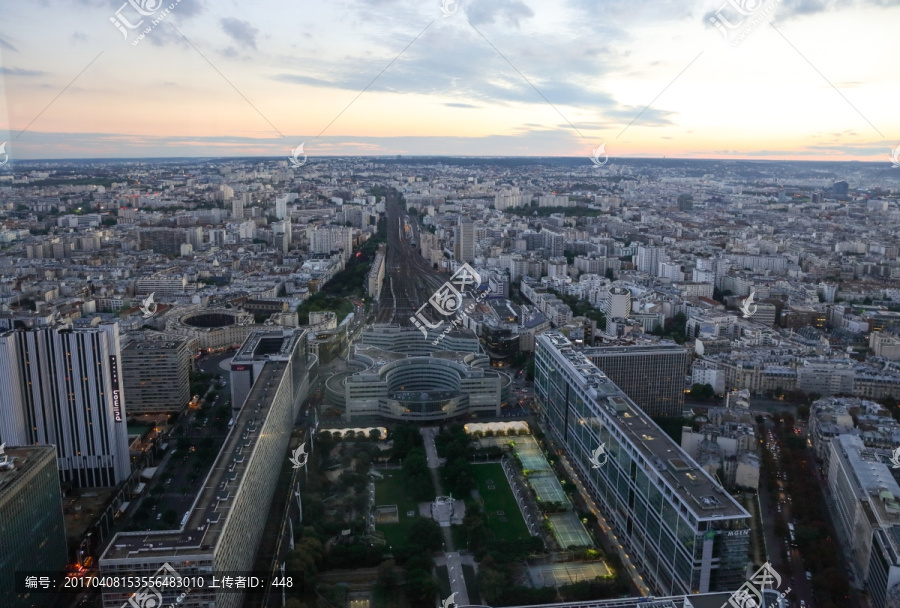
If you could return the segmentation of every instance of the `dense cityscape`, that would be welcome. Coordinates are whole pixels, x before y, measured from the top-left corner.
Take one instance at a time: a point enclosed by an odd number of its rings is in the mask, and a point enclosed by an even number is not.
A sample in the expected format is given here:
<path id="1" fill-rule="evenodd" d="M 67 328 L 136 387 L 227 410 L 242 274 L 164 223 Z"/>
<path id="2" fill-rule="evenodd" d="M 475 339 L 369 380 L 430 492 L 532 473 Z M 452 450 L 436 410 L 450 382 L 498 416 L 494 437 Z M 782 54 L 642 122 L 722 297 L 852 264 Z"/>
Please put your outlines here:
<path id="1" fill-rule="evenodd" d="M 418 606 L 449 597 L 458 605 L 629 605 L 655 597 L 676 606 L 721 606 L 764 564 L 779 574 L 782 606 L 894 605 L 900 550 L 896 444 L 900 435 L 900 309 L 897 177 L 876 164 L 618 159 L 598 169 L 588 159 L 328 158 L 293 167 L 289 159 L 20 162 L 0 176 L 3 222 L 0 435 L 5 445 L 0 512 L 5 520 L 3 586 L 17 591 L 12 606 L 122 606 L 147 590 L 90 586 L 51 595 L 23 587 L 28 573 L 64 572 L 64 580 L 233 573 L 235 580 L 270 576 L 261 590 L 191 588 L 181 603 L 202 606 Z"/>
<path id="2" fill-rule="evenodd" d="M 883 0 L 680 0 L 650 3 L 615 0 L 372 0 L 221 2 L 202 0 L 44 0 L 0 6 L 0 608 L 900 608 L 900 138 L 895 57 L 900 4 Z"/>

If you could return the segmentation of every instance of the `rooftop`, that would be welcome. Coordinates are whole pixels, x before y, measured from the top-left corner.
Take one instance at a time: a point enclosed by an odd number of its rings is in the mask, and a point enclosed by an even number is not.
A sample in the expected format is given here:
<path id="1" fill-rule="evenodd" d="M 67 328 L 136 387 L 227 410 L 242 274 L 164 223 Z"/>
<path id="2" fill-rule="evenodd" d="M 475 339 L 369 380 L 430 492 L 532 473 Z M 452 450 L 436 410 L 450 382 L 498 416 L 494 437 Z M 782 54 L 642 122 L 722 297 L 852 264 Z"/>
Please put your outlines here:
<path id="1" fill-rule="evenodd" d="M 52 446 L 28 446 L 24 447 L 5 447 L 6 465 L 3 464 L 3 456 L 0 456 L 0 504 L 4 501 L 5 495 L 16 485 L 18 481 L 30 474 L 31 469 L 37 466 L 47 457 L 56 459 L 56 448 Z"/>
<path id="2" fill-rule="evenodd" d="M 186 513 L 179 530 L 155 532 L 130 532 L 117 534 L 100 559 L 136 559 L 162 552 L 165 556 L 186 556 L 212 552 L 222 532 L 237 491 L 242 482 L 261 430 L 262 425 L 269 412 L 278 384 L 285 369 L 285 362 L 267 362 L 252 388 L 245 406 L 240 411 L 221 449 L 190 510 Z"/>

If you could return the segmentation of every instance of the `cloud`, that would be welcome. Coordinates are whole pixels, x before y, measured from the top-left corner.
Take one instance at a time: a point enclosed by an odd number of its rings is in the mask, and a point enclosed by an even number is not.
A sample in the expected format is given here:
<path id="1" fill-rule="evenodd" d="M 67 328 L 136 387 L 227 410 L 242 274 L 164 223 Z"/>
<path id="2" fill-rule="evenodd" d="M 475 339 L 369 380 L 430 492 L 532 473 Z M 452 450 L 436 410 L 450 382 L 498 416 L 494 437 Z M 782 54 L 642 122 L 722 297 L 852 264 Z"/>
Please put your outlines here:
<path id="1" fill-rule="evenodd" d="M 467 109 L 476 109 L 480 107 L 476 105 L 464 103 L 445 103 L 444 105 L 448 107 L 462 108 Z"/>
<path id="2" fill-rule="evenodd" d="M 47 72 L 36 70 L 32 70 L 6 67 L 0 66 L 0 72 L 7 76 L 35 77 L 47 75 Z"/>
<path id="3" fill-rule="evenodd" d="M 238 45 L 255 50 L 257 49 L 256 38 L 259 32 L 257 28 L 253 27 L 249 22 L 233 18 L 227 17 L 220 20 L 221 25 L 224 32 L 235 41 Z"/>
<path id="4" fill-rule="evenodd" d="M 473 0 L 466 8 L 466 14 L 470 22 L 474 25 L 492 24 L 496 21 L 503 21 L 518 28 L 521 20 L 534 17 L 534 12 L 521 0 Z"/>
<path id="5" fill-rule="evenodd" d="M 15 52 L 19 52 L 19 49 L 17 48 L 5 39 L 0 36 L 0 49 L 3 49 Z"/>

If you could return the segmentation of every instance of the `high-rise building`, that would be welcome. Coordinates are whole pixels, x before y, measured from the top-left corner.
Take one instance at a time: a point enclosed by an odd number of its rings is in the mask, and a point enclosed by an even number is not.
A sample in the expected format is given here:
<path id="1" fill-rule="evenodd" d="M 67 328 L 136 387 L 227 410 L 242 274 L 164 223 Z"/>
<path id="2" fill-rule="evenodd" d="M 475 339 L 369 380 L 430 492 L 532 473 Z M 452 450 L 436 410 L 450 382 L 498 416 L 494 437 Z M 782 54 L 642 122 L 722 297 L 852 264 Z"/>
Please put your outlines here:
<path id="1" fill-rule="evenodd" d="M 609 318 L 627 318 L 631 313 L 631 293 L 627 288 L 619 287 L 613 287 L 609 289 L 608 297 L 605 299 L 603 309 L 605 315 Z"/>
<path id="2" fill-rule="evenodd" d="M 47 604 L 55 597 L 46 593 L 14 593 L 14 572 L 21 571 L 63 572 L 67 559 L 67 544 L 56 454 L 54 446 L 31 446 L 0 449 L 0 590 L 3 590 L 5 608 L 33 608 Z"/>
<path id="3" fill-rule="evenodd" d="M 180 246 L 187 241 L 187 234 L 182 230 L 167 228 L 143 228 L 138 231 L 140 250 L 152 250 L 156 253 L 175 257 L 180 255 Z"/>
<path id="4" fill-rule="evenodd" d="M 844 553 L 857 581 L 863 583 L 870 594 L 872 607 L 885 608 L 896 605 L 896 599 L 900 594 L 900 525 L 897 515 L 900 510 L 900 488 L 887 464 L 888 454 L 879 455 L 872 448 L 868 448 L 858 435 L 841 434 L 826 440 L 828 488 L 833 499 L 829 505 L 840 545 L 849 549 Z"/>
<path id="5" fill-rule="evenodd" d="M 554 331 L 536 337 L 535 389 L 541 419 L 549 438 L 563 451 L 600 508 L 601 513 L 647 584 L 659 595 L 702 593 L 737 589 L 745 580 L 751 516 L 705 471 L 684 452 L 650 417 L 561 334 Z M 599 447 L 606 453 L 594 458 Z M 602 465 L 593 465 L 604 457 Z"/>
<path id="6" fill-rule="evenodd" d="M 133 414 L 148 413 L 176 413 L 181 411 L 190 399 L 189 378 L 192 356 L 186 337 L 173 340 L 133 340 L 122 349 L 122 375 L 125 389 L 129 399 L 129 412 Z"/>
<path id="7" fill-rule="evenodd" d="M 683 194 L 678 196 L 677 203 L 679 211 L 685 212 L 689 212 L 693 210 L 693 196 Z"/>
<path id="8" fill-rule="evenodd" d="M 676 344 L 653 344 L 646 345 L 606 346 L 586 349 L 583 354 L 621 389 L 642 409 L 651 416 L 676 416 L 681 414 L 683 408 L 684 378 L 688 370 L 689 356 L 688 351 Z"/>
<path id="9" fill-rule="evenodd" d="M 474 261 L 475 255 L 474 223 L 470 217 L 460 215 L 456 229 L 456 249 L 457 259 L 468 262 Z"/>
<path id="10" fill-rule="evenodd" d="M 286 219 L 273 224 L 273 233 L 275 238 L 276 248 L 284 254 L 288 253 L 292 240 L 292 231 L 290 219 Z"/>
<path id="11" fill-rule="evenodd" d="M 548 230 L 544 230 L 540 233 L 543 235 L 543 246 L 547 253 L 548 257 L 559 257 L 564 255 L 565 249 L 565 239 L 564 235 Z"/>
<path id="12" fill-rule="evenodd" d="M 660 246 L 638 246 L 636 267 L 639 271 L 648 273 L 652 276 L 659 276 L 659 263 L 665 260 L 665 248 Z"/>
<path id="13" fill-rule="evenodd" d="M 239 221 L 243 221 L 244 215 L 244 201 L 242 197 L 232 199 L 232 217 Z"/>
<path id="14" fill-rule="evenodd" d="M 125 532 L 116 534 L 99 559 L 100 575 L 152 575 L 167 564 L 180 576 L 187 577 L 199 573 L 232 573 L 252 571 L 279 475 L 288 457 L 288 445 L 292 429 L 309 389 L 310 361 L 307 355 L 307 330 L 263 331 L 252 332 L 234 358 L 248 368 L 249 390 L 241 401 L 221 450 L 198 491 L 195 501 L 177 529 L 151 532 Z M 234 589 L 226 590 L 205 588 L 192 590 L 178 605 L 182 608 L 239 608 L 245 600 L 244 594 Z M 120 608 L 128 602 L 129 593 L 111 592 L 103 594 L 103 608 Z M 170 604 L 183 589 L 165 588 L 159 606 Z M 232 374 L 239 371 L 232 362 Z"/>
<path id="15" fill-rule="evenodd" d="M 79 487 L 98 487 L 113 486 L 125 480 L 131 472 L 125 416 L 125 390 L 120 378 L 121 355 L 118 323 L 104 323 L 95 328 L 74 329 L 66 325 L 39 329 L 6 331 L 0 334 L 0 424 L 0 441 L 14 445 L 56 445 L 61 481 Z"/>

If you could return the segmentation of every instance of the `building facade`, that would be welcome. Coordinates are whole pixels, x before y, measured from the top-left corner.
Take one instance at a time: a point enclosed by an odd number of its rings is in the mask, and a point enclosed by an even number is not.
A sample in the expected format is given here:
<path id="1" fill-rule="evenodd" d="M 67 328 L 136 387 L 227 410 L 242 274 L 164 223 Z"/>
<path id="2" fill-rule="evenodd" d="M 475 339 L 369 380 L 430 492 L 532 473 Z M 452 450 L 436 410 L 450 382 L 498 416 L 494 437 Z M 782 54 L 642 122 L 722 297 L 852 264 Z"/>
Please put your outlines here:
<path id="1" fill-rule="evenodd" d="M 67 545 L 56 452 L 52 446 L 30 446 L 0 450 L 0 586 L 6 608 L 31 608 L 48 604 L 56 598 L 46 593 L 31 594 L 14 592 L 14 572 L 21 571 L 63 572 L 67 559 Z"/>
<path id="2" fill-rule="evenodd" d="M 305 330 L 253 332 L 241 349 L 246 357 L 261 363 L 246 399 L 253 406 L 243 408 L 236 414 L 222 448 L 202 485 L 191 509 L 185 515 L 178 530 L 117 533 L 99 559 L 100 575 L 151 575 L 161 571 L 186 577 L 199 573 L 246 572 L 252 570 L 279 474 L 287 457 L 290 434 L 309 389 L 311 363 L 305 353 Z M 226 592 L 206 588 L 192 591 L 177 604 L 183 608 L 237 608 L 243 605 L 245 594 L 232 590 Z M 103 594 L 103 608 L 120 608 L 128 602 L 130 593 L 112 592 Z M 165 589 L 162 606 L 173 602 L 183 589 Z"/>
<path id="3" fill-rule="evenodd" d="M 128 477 L 131 471 L 128 446 L 124 384 L 121 379 L 121 357 L 118 323 L 104 323 L 95 328 L 73 329 L 66 325 L 37 329 L 8 331 L 0 334 L 0 421 L 0 441 L 15 445 L 56 445 L 61 482 L 78 487 L 105 487 L 117 485 Z"/>
<path id="4" fill-rule="evenodd" d="M 559 332 L 549 332 L 537 337 L 535 391 L 542 423 L 551 438 L 565 453 L 621 543 L 649 585 L 659 594 L 702 593 L 737 589 L 745 580 L 751 516 L 605 375 L 603 374 Z M 593 467 L 591 459 L 599 446 L 604 449 L 608 460 L 601 466 Z"/>
<path id="5" fill-rule="evenodd" d="M 182 338 L 175 340 L 133 340 L 122 349 L 122 373 L 125 389 L 129 397 L 129 410 L 130 414 L 149 413 L 173 413 L 180 412 L 190 400 L 189 374 L 193 358 L 193 354 L 188 346 L 189 339 Z"/>
<path id="6" fill-rule="evenodd" d="M 687 350 L 676 344 L 659 344 L 657 345 L 637 345 L 598 347 L 585 350 L 584 355 L 605 374 L 650 416 L 676 416 L 681 414 L 683 408 L 684 378 L 688 370 L 689 355 Z"/>

